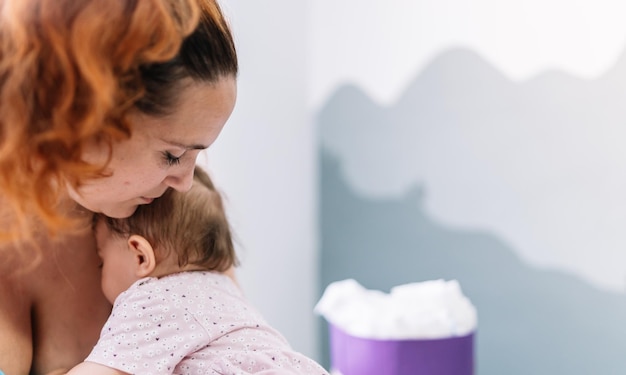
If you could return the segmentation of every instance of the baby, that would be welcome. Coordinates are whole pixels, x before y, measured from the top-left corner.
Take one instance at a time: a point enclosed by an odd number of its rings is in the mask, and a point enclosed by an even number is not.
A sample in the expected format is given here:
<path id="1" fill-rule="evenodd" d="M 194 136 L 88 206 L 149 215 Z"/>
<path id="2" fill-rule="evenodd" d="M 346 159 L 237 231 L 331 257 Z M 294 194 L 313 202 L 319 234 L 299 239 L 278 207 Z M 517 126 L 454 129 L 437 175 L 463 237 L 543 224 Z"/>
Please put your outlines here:
<path id="1" fill-rule="evenodd" d="M 196 167 L 192 189 L 184 194 L 171 189 L 151 204 L 139 206 L 134 215 L 126 219 L 113 219 L 99 216 L 94 221 L 99 255 L 102 261 L 102 288 L 106 297 L 114 304 L 112 312 L 101 333 L 100 339 L 86 360 L 71 370 L 69 374 L 283 374 L 328 374 L 319 364 L 292 349 L 282 335 L 267 324 L 257 311 L 246 301 L 232 278 L 224 274 L 237 263 L 229 226 L 219 194 L 206 173 Z"/>

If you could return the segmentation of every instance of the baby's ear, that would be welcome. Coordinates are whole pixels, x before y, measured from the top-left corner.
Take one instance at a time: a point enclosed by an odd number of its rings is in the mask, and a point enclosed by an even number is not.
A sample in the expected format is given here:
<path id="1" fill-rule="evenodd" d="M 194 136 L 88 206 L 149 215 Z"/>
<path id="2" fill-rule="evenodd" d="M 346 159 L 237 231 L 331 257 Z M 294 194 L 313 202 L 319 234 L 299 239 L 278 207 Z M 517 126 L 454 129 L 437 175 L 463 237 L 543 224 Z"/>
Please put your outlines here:
<path id="1" fill-rule="evenodd" d="M 156 267 L 156 259 L 153 247 L 151 245 L 144 237 L 137 235 L 131 235 L 128 240 L 129 249 L 133 252 L 136 272 L 136 275 L 141 278 L 150 276 Z"/>

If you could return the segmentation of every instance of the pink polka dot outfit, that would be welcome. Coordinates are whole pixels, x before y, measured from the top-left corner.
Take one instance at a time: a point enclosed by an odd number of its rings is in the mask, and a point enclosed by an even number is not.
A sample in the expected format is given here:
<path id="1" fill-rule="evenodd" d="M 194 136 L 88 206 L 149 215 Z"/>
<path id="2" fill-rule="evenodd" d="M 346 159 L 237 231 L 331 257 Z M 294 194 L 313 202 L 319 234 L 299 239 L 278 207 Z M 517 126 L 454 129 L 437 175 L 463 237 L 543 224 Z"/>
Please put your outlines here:
<path id="1" fill-rule="evenodd" d="M 100 339 L 86 361 L 94 362 L 132 374 L 150 375 L 165 374 L 238 374 L 328 374 L 319 364 L 292 349 L 281 334 L 269 326 L 256 310 L 244 299 L 238 287 L 227 276 L 213 272 L 194 271 L 178 273 L 160 278 L 146 278 L 138 281 L 116 299 L 111 316 L 103 328 Z"/>

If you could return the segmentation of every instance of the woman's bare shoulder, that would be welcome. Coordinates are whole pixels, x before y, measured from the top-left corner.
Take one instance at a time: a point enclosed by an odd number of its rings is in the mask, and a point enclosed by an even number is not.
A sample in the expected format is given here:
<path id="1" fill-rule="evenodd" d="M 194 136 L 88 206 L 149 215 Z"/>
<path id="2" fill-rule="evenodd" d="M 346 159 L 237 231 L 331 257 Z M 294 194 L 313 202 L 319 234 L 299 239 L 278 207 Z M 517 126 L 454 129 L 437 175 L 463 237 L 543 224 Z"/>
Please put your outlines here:
<path id="1" fill-rule="evenodd" d="M 92 265 L 96 247 L 93 235 L 90 231 L 83 230 L 67 235 L 61 235 L 51 238 L 41 235 L 36 238 L 20 241 L 5 241 L 0 243 L 0 282 L 6 285 L 20 286 L 23 294 L 28 295 L 31 288 L 45 280 L 53 274 L 65 273 L 67 269 L 77 270 L 87 262 Z"/>
<path id="2" fill-rule="evenodd" d="M 12 368 L 16 370 L 8 373 L 29 373 L 23 368 L 29 368 L 36 373 L 46 373 L 48 369 L 72 366 L 84 359 L 97 339 L 100 330 L 110 311 L 110 306 L 101 292 L 98 268 L 99 261 L 95 249 L 95 242 L 91 232 L 87 231 L 53 239 L 44 237 L 35 242 L 18 244 L 3 244 L 0 249 L 1 268 L 0 273 L 0 333 L 0 368 Z M 13 355 L 4 355 L 12 350 Z M 5 257 L 10 265 L 6 266 Z"/>
<path id="3" fill-rule="evenodd" d="M 0 262 L 0 333 L 0 367 L 7 373 L 28 373 L 31 366 L 32 356 L 32 336 L 31 311 L 33 304 L 33 296 L 30 290 L 25 273 L 16 271 L 22 266 L 23 259 L 17 256 L 20 246 L 6 243 L 0 246 L 0 258 L 4 261 Z"/>

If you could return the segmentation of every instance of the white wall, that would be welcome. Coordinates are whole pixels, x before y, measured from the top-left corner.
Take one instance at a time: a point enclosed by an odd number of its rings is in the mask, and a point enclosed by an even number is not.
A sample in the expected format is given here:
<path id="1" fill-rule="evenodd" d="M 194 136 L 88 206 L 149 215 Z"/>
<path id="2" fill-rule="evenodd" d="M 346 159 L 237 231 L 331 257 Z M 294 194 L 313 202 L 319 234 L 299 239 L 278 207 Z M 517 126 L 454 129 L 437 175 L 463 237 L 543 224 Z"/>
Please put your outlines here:
<path id="1" fill-rule="evenodd" d="M 243 264 L 238 276 L 246 294 L 261 311 L 270 323 L 285 335 L 295 349 L 317 359 L 315 317 L 312 312 L 317 296 L 316 168 L 315 141 L 310 113 L 306 110 L 306 2 L 289 0 L 251 1 L 225 0 L 221 3 L 232 24 L 240 59 L 239 94 L 234 113 L 219 138 L 200 162 L 210 170 L 227 197 L 228 208 L 239 243 L 238 249 Z"/>
<path id="2" fill-rule="evenodd" d="M 535 165 L 509 147 L 487 160 L 499 166 L 488 171 L 503 170 L 517 176 L 510 185 L 513 199 L 494 200 L 505 191 L 497 188 L 498 195 L 475 174 L 470 180 L 481 185 L 484 200 L 457 194 L 454 184 L 439 183 L 438 179 L 454 179 L 464 174 L 435 165 L 437 176 L 426 176 L 412 169 L 413 175 L 389 175 L 395 169 L 384 167 L 387 174 L 380 176 L 372 172 L 367 158 L 358 177 L 353 169 L 346 173 L 360 181 L 359 190 L 373 197 L 392 197 L 417 182 L 434 191 L 426 200 L 427 207 L 437 218 L 450 225 L 494 231 L 512 243 L 522 258 L 536 266 L 557 269 L 580 276 L 598 288 L 622 293 L 625 288 L 626 237 L 623 228 L 626 203 L 623 192 L 626 180 L 623 168 L 626 158 L 622 141 L 626 135 L 621 119 L 624 97 L 620 82 L 626 59 L 626 24 L 620 16 L 626 11 L 626 3 L 609 0 L 528 0 L 443 0 L 439 1 L 371 0 L 313 0 L 311 4 L 309 91 L 307 99 L 310 106 L 319 110 L 340 85 L 349 84 L 357 86 L 380 105 L 392 110 L 408 89 L 452 50 L 466 49 L 499 74 L 514 92 L 535 92 L 535 99 L 542 100 L 548 110 L 539 114 L 546 127 L 526 133 L 528 142 L 548 146 L 532 154 Z M 486 154 L 491 146 L 507 143 L 495 134 L 484 131 L 471 134 L 481 139 L 477 154 Z M 507 212 L 506 218 L 484 218 L 466 205 L 482 203 L 493 210 Z M 558 99 L 570 99 L 575 90 L 580 102 L 560 112 Z M 377 150 L 381 158 L 393 158 L 396 153 Z M 448 153 L 443 157 L 469 161 L 456 154 Z M 397 165 L 397 161 L 384 159 L 382 166 Z M 497 179 L 507 179 L 507 173 L 494 172 Z M 570 116 L 577 121 L 561 121 L 558 116 Z M 453 72 L 457 78 L 463 75 L 464 67 Z M 522 103 L 511 98 L 507 105 L 515 106 Z M 529 131 L 528 124 L 521 124 L 518 131 Z M 585 116 L 571 113 L 584 107 Z M 552 160 L 556 170 L 546 171 L 552 165 L 544 160 Z M 472 190 L 461 184 L 464 193 L 470 194 Z M 363 152 L 372 152 L 373 147 L 367 144 Z M 403 186 L 392 185 L 402 179 Z M 518 137 L 517 146 L 525 141 Z"/>
<path id="3" fill-rule="evenodd" d="M 392 103 L 400 96 L 407 82 L 422 70 L 436 55 L 450 48 L 463 47 L 473 50 L 486 58 L 514 80 L 524 80 L 547 69 L 559 69 L 586 78 L 596 77 L 611 67 L 624 48 L 626 24 L 623 20 L 626 3 L 612 0 L 410 0 L 311 0 L 310 16 L 312 21 L 310 44 L 311 51 L 309 100 L 317 107 L 340 84 L 347 81 L 360 84 L 374 99 L 384 103 Z"/>
<path id="4" fill-rule="evenodd" d="M 203 162 L 210 169 L 227 196 L 243 263 L 239 276 L 245 291 L 272 324 L 284 333 L 295 348 L 317 358 L 315 320 L 311 312 L 317 293 L 317 253 L 316 148 L 312 111 L 319 108 L 338 85 L 349 82 L 364 88 L 373 98 L 384 104 L 394 103 L 406 86 L 439 53 L 453 47 L 468 47 L 479 53 L 514 81 L 523 81 L 547 69 L 559 69 L 585 79 L 597 78 L 609 69 L 623 50 L 626 25 L 622 19 L 624 4 L 610 0 L 591 1 L 539 0 L 526 1 L 474 0 L 411 1 L 395 0 L 317 0 L 303 1 L 281 0 L 256 1 L 222 0 L 222 4 L 233 25 L 241 63 L 238 104 L 228 125 Z"/>
<path id="5" fill-rule="evenodd" d="M 520 375 L 613 373 L 626 367 L 619 353 L 626 345 L 623 320 L 626 271 L 626 105 L 625 3 L 611 0 L 316 0 L 311 2 L 309 104 L 319 109 L 320 137 L 329 159 L 322 167 L 321 223 L 323 236 L 321 281 L 327 283 L 351 276 L 369 287 L 386 289 L 399 283 L 442 278 L 457 279 L 478 310 L 477 375 Z"/>

